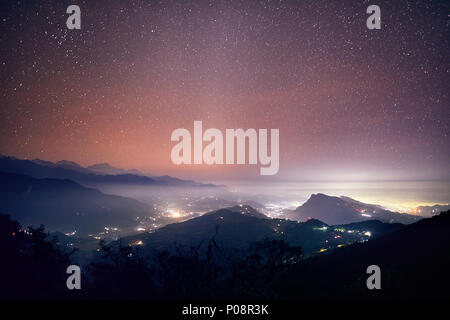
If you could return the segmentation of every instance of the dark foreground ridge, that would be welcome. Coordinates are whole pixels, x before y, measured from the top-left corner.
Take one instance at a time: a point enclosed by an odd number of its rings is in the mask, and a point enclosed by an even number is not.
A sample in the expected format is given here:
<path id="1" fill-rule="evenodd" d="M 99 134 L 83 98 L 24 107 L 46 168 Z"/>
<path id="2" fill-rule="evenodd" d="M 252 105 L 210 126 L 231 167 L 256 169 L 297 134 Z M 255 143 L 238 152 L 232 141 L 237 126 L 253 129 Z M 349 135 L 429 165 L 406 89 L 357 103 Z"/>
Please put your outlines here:
<path id="1" fill-rule="evenodd" d="M 332 249 L 305 259 L 305 250 L 300 242 L 296 244 L 280 237 L 259 238 L 237 248 L 220 238 L 221 230 L 231 229 L 239 223 L 242 227 L 242 233 L 260 232 L 266 228 L 265 223 L 274 223 L 278 226 L 276 220 L 259 217 L 232 208 L 220 210 L 186 222 L 170 225 L 160 230 L 159 239 L 146 238 L 149 242 L 154 241 L 156 245 L 148 247 L 126 243 L 125 239 L 111 244 L 102 243 L 96 257 L 90 263 L 82 266 L 83 290 L 68 291 L 65 285 L 65 269 L 70 262 L 70 249 L 61 250 L 57 240 L 50 243 L 43 229 L 21 230 L 20 225 L 1 214 L 0 242 L 2 246 L 2 272 L 5 276 L 1 294 L 3 298 L 102 299 L 201 299 L 206 300 L 239 299 L 308 300 L 323 299 L 334 300 L 351 299 L 439 299 L 448 298 L 449 279 L 445 276 L 450 265 L 448 254 L 450 247 L 450 211 L 407 226 L 399 226 L 372 239 Z M 325 229 L 334 228 L 315 219 L 302 224 L 287 220 L 286 230 L 297 224 L 300 233 L 315 232 L 326 235 Z M 381 268 L 381 290 L 368 290 L 366 286 L 366 268 L 374 263 Z M 167 247 L 162 238 L 172 234 L 175 238 L 187 231 L 202 241 L 182 244 L 172 243 Z M 379 222 L 364 222 L 368 226 L 381 228 Z M 210 230 L 211 225 L 214 231 L 205 238 L 202 229 Z M 226 221 L 231 220 L 230 224 L 217 225 L 217 220 Z M 237 234 L 237 242 L 248 240 Z M 335 226 L 339 229 L 346 226 Z"/>

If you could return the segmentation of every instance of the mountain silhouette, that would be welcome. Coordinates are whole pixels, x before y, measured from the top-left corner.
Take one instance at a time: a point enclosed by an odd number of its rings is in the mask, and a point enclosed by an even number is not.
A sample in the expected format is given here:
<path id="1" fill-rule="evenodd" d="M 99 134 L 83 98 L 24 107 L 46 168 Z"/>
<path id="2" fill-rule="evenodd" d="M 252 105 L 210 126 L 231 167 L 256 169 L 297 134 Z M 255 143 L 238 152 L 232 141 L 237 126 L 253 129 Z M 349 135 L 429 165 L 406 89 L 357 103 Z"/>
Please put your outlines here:
<path id="1" fill-rule="evenodd" d="M 105 226 L 110 226 L 122 228 L 135 228 L 138 224 L 137 217 L 153 216 L 152 208 L 136 200 L 119 196 L 105 194 L 97 190 L 84 187 L 77 183 L 66 179 L 36 179 L 29 176 L 0 172 L 0 211 L 10 214 L 12 218 L 17 220 L 23 225 L 38 225 L 43 224 L 51 231 L 72 232 L 76 230 L 80 236 L 103 231 Z"/>
<path id="2" fill-rule="evenodd" d="M 5 172 L 27 175 L 36 178 L 68 179 L 79 183 L 83 185 L 96 187 L 100 185 L 108 185 L 121 184 L 147 186 L 202 187 L 215 187 L 215 185 L 198 183 L 193 181 L 183 180 L 167 176 L 157 177 L 151 177 L 129 173 L 111 174 L 98 174 L 71 161 L 61 161 L 54 163 L 37 159 L 33 160 L 23 160 L 11 157 L 0 156 L 0 171 Z"/>
<path id="3" fill-rule="evenodd" d="M 318 220 L 312 219 L 303 223 L 282 219 L 271 219 L 248 206 L 235 206 L 235 207 L 217 210 L 183 222 L 170 224 L 151 233 L 144 233 L 123 238 L 123 242 L 131 244 L 142 241 L 144 251 L 150 252 L 156 249 L 167 248 L 177 245 L 186 246 L 195 246 L 213 238 L 220 246 L 230 249 L 243 249 L 248 247 L 249 243 L 262 240 L 268 238 L 285 240 L 290 245 L 301 246 L 307 256 L 324 249 L 331 249 L 343 244 L 344 245 L 369 238 L 363 233 L 370 231 L 373 238 L 403 228 L 403 225 L 369 221 L 353 224 L 349 226 L 329 226 Z M 352 229 L 352 233 L 342 231 L 342 227 Z M 376 226 L 373 230 L 369 228 Z"/>
<path id="4" fill-rule="evenodd" d="M 34 159 L 29 161 L 36 164 L 40 166 L 54 168 L 58 168 L 75 171 L 88 174 L 89 173 L 91 173 L 91 171 L 87 169 L 72 161 L 62 160 L 54 163 L 52 162 L 46 161 L 39 159 Z M 15 158 L 11 157 L 9 158 L 12 160 L 20 160 Z M 0 156 L 0 160 L 3 160 L 3 158 L 8 158 Z"/>
<path id="5" fill-rule="evenodd" d="M 90 170 L 92 173 L 104 175 L 117 175 L 122 174 L 145 175 L 143 173 L 135 169 L 127 170 L 115 167 L 105 162 L 104 163 L 100 163 L 88 166 L 86 169 Z"/>
<path id="6" fill-rule="evenodd" d="M 395 231 L 363 243 L 356 243 L 352 245 L 337 249 L 326 255 L 317 256 L 306 260 L 280 279 L 280 291 L 285 299 L 377 299 L 438 299 L 449 298 L 448 288 L 450 284 L 448 273 L 450 265 L 450 210 L 430 218 L 426 218 Z M 369 265 L 378 265 L 381 270 L 381 290 L 368 290 L 365 283 L 368 276 L 365 271 Z"/>
<path id="7" fill-rule="evenodd" d="M 393 212 L 385 209 L 378 205 L 366 204 L 348 197 L 340 197 L 330 196 L 319 193 L 313 195 L 302 205 L 298 207 L 293 211 L 288 213 L 287 217 L 294 220 L 304 221 L 310 218 L 318 219 L 332 225 L 345 224 L 369 220 L 379 220 L 385 222 L 396 222 L 406 224 L 416 222 L 423 217 Z"/>

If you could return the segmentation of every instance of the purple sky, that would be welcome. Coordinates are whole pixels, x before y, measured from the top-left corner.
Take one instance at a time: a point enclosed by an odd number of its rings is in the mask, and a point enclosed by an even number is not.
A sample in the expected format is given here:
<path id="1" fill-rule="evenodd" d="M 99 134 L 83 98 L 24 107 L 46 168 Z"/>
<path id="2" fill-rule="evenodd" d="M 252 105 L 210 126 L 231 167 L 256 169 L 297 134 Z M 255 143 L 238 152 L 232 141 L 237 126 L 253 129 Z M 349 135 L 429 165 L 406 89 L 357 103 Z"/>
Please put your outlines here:
<path id="1" fill-rule="evenodd" d="M 202 120 L 204 128 L 280 128 L 280 172 L 269 179 L 310 180 L 378 180 L 449 179 L 450 148 L 449 137 L 449 51 L 449 5 L 433 1 L 376 1 L 381 9 L 382 30 L 367 30 L 366 25 L 368 1 L 183 1 L 108 1 L 77 1 L 82 13 L 81 30 L 67 30 L 65 23 L 68 1 L 23 1 L 0 4 L 0 21 L 0 153 L 25 158 L 39 158 L 52 161 L 66 159 L 86 165 L 105 161 L 117 166 L 202 179 L 259 179 L 259 166 L 174 166 L 170 160 L 170 133 L 177 128 L 193 129 L 193 120 Z"/>

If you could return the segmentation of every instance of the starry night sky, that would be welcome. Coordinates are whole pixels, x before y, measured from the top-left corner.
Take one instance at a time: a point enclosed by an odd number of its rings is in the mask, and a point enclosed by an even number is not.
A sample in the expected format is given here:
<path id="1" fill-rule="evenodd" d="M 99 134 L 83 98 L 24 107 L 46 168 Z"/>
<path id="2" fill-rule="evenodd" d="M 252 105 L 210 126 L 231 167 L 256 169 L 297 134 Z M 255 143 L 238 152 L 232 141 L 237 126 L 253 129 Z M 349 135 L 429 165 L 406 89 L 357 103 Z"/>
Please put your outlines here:
<path id="1" fill-rule="evenodd" d="M 193 178 L 258 176 L 259 166 L 190 166 L 176 167 L 170 161 L 170 133 L 177 128 L 193 129 L 193 120 L 203 120 L 203 128 L 280 128 L 280 173 L 272 179 L 450 179 L 449 121 L 450 117 L 449 85 L 450 71 L 449 2 L 429 1 L 122 1 L 3 1 L 0 5 L 0 153 L 21 158 L 39 158 L 52 161 L 67 159 L 86 165 L 105 161 L 117 166 Z M 375 3 L 381 7 L 381 30 L 367 30 L 366 7 Z M 66 9 L 71 3 L 81 6 L 81 30 L 68 30 Z"/>

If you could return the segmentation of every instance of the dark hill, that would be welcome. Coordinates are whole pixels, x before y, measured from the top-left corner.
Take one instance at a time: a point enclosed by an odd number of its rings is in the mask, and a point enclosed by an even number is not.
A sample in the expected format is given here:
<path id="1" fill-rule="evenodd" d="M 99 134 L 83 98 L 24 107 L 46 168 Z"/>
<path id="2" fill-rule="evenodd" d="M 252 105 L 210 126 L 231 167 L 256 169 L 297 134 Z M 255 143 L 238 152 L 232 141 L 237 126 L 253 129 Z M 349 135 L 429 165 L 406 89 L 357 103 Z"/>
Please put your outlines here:
<path id="1" fill-rule="evenodd" d="M 407 224 L 415 222 L 421 219 L 421 217 L 394 212 L 384 209 L 378 205 L 366 204 L 347 197 L 340 197 L 330 196 L 319 193 L 313 195 L 302 205 L 296 208 L 294 211 L 287 215 L 288 218 L 300 221 L 305 221 L 310 218 L 314 218 L 331 225 L 345 224 L 362 221 L 373 220 L 378 220 L 391 223 L 395 222 L 400 223 Z"/>
<path id="2" fill-rule="evenodd" d="M 383 299 L 418 299 L 449 298 L 448 288 L 450 284 L 448 273 L 450 266 L 450 210 L 437 216 L 423 220 L 367 242 L 354 244 L 346 247 L 340 248 L 329 254 L 312 258 L 305 261 L 280 281 L 281 291 L 286 299 L 317 299 L 321 298 L 336 299 L 370 299 L 376 298 Z M 381 290 L 368 290 L 366 286 L 366 267 L 375 264 L 381 268 Z"/>
<path id="3" fill-rule="evenodd" d="M 103 231 L 105 226 L 112 226 L 122 228 L 136 227 L 138 223 L 135 217 L 152 215 L 148 206 L 133 199 L 104 194 L 97 190 L 84 187 L 70 180 L 52 179 L 36 179 L 28 176 L 8 173 L 0 173 L 0 210 L 7 213 L 24 225 L 36 225 L 43 224 L 51 231 L 73 232 L 74 230 L 83 235 Z"/>
<path id="4" fill-rule="evenodd" d="M 231 208 L 214 211 L 184 222 L 171 224 L 159 229 L 152 233 L 145 233 L 125 238 L 124 243 L 134 243 L 140 240 L 143 244 L 143 250 L 149 252 L 155 249 L 169 248 L 175 245 L 188 246 L 195 246 L 214 238 L 217 243 L 224 248 L 235 249 L 247 248 L 249 243 L 259 241 L 268 238 L 286 240 L 290 245 L 301 246 L 306 256 L 310 255 L 322 249 L 330 250 L 338 246 L 364 240 L 369 238 L 362 234 L 367 231 L 366 226 L 357 227 L 353 226 L 355 232 L 349 233 L 336 230 L 317 220 L 311 220 L 304 223 L 280 219 L 270 219 L 248 206 L 237 206 Z M 373 234 L 376 236 L 390 232 L 396 227 L 389 224 L 380 223 L 380 229 Z M 384 232 L 380 231 L 384 225 Z"/>

